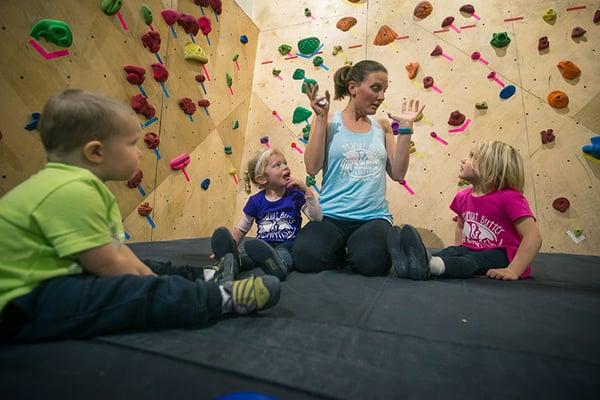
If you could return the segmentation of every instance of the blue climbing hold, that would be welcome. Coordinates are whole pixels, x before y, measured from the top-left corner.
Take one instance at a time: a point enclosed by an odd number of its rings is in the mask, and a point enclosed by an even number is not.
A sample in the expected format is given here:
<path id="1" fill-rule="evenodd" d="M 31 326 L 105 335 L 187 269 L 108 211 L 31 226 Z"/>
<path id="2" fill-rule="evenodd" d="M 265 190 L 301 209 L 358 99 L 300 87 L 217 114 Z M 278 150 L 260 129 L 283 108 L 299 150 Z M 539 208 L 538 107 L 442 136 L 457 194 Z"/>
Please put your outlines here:
<path id="1" fill-rule="evenodd" d="M 38 125 L 41 117 L 41 113 L 37 112 L 35 112 L 31 114 L 31 120 L 23 127 L 27 130 L 30 131 L 36 130 Z"/>
<path id="2" fill-rule="evenodd" d="M 209 178 L 205 178 L 201 183 L 201 188 L 205 190 L 208 190 L 209 187 L 211 182 Z"/>
<path id="3" fill-rule="evenodd" d="M 600 136 L 596 136 L 591 138 L 591 140 L 592 144 L 583 146 L 582 149 L 583 152 L 590 155 L 595 158 L 600 160 Z"/>
<path id="4" fill-rule="evenodd" d="M 247 44 L 248 42 L 248 37 L 245 35 L 241 35 L 240 38 L 240 42 L 243 44 Z"/>
<path id="5" fill-rule="evenodd" d="M 500 90 L 499 97 L 503 99 L 507 99 L 511 97 L 515 94 L 516 90 L 516 87 L 513 85 L 507 85 L 509 86 L 505 86 L 501 91 Z"/>

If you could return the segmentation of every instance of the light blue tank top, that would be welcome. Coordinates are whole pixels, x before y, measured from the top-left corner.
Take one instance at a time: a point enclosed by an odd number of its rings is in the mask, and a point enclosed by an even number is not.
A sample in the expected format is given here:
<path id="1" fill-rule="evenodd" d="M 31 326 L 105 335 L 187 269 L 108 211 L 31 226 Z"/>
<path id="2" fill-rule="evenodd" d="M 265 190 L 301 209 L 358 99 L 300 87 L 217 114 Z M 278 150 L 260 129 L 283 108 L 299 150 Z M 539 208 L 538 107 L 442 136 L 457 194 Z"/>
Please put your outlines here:
<path id="1" fill-rule="evenodd" d="M 353 133 L 346 128 L 343 123 L 341 113 L 337 112 L 328 127 L 322 186 L 319 201 L 324 215 L 332 218 L 350 220 L 361 220 L 384 219 L 392 223 L 392 218 L 386 198 L 386 169 L 387 155 L 385 145 L 385 132 L 375 120 L 371 118 L 371 130 L 366 133 Z"/>

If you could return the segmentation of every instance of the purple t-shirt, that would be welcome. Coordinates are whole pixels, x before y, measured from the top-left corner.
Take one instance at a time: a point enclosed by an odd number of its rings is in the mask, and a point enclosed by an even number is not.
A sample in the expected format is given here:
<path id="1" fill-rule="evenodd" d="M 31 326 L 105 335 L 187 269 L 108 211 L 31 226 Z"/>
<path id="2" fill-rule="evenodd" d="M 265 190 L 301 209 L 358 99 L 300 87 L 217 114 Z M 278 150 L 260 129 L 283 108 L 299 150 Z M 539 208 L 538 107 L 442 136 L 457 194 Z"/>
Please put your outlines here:
<path id="1" fill-rule="evenodd" d="M 306 201 L 303 193 L 295 188 L 286 190 L 282 198 L 276 201 L 269 201 L 265 196 L 265 189 L 250 197 L 243 210 L 247 215 L 254 218 L 257 224 L 257 233 L 256 237 L 265 241 L 270 244 L 275 245 L 294 240 L 301 227 L 302 219 L 301 210 Z"/>
<path id="2" fill-rule="evenodd" d="M 511 189 L 506 189 L 495 191 L 479 196 L 472 196 L 472 187 L 458 193 L 449 207 L 462 218 L 464 224 L 462 246 L 476 250 L 481 250 L 497 248 L 505 248 L 509 261 L 512 261 L 521 242 L 521 237 L 515 225 L 516 220 L 523 217 L 534 217 L 527 200 L 523 194 Z M 531 274 L 531 265 L 520 276 L 524 278 Z"/>

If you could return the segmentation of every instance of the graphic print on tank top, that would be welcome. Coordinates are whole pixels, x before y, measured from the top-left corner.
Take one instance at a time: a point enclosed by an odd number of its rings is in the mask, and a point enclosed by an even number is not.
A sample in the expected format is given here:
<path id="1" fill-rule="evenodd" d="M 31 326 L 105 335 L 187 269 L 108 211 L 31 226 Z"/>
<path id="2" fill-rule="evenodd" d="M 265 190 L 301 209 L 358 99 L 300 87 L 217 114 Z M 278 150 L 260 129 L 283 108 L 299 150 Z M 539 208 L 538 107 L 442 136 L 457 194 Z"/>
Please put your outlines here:
<path id="1" fill-rule="evenodd" d="M 343 145 L 343 156 L 344 158 L 341 164 L 341 169 L 344 176 L 349 177 L 354 180 L 363 180 L 375 176 L 381 171 L 382 167 L 381 159 L 387 156 L 379 149 L 370 147 L 367 142 L 357 143 L 348 143 Z"/>
<path id="2" fill-rule="evenodd" d="M 462 214 L 464 222 L 463 232 L 464 242 L 474 246 L 487 248 L 494 247 L 501 247 L 503 240 L 497 238 L 504 230 L 500 225 L 482 215 L 476 212 L 469 211 Z"/>
<path id="3" fill-rule="evenodd" d="M 267 212 L 257 225 L 257 238 L 270 242 L 280 242 L 292 239 L 294 236 L 296 229 L 294 223 L 294 219 L 293 215 L 283 211 L 279 212 Z"/>

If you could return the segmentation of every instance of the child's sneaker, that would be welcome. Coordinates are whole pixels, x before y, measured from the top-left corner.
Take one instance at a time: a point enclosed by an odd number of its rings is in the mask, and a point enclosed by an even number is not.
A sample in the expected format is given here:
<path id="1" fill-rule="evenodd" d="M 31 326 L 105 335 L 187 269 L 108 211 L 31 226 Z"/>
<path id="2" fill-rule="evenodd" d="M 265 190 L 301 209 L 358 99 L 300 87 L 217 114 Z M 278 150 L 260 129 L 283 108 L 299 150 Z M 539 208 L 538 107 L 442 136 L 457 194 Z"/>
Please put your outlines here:
<path id="1" fill-rule="evenodd" d="M 401 234 L 401 228 L 397 226 L 393 226 L 388 233 L 386 243 L 393 267 L 396 273 L 399 278 L 409 278 L 407 257 L 403 245 Z"/>
<path id="2" fill-rule="evenodd" d="M 429 258 L 428 253 L 418 232 L 413 226 L 407 224 L 402 227 L 401 236 L 402 245 L 407 259 L 407 268 L 410 279 L 417 280 L 425 280 L 430 278 Z"/>
<path id="3" fill-rule="evenodd" d="M 257 310 L 263 310 L 272 307 L 278 302 L 280 295 L 280 282 L 276 277 L 270 276 L 264 276 L 258 277 L 252 276 L 246 279 L 223 283 L 223 288 L 230 296 L 225 307 L 238 314 L 247 314 Z"/>
<path id="4" fill-rule="evenodd" d="M 266 274 L 277 276 L 282 281 L 286 279 L 287 275 L 287 267 L 286 263 L 277 252 L 276 250 L 267 243 L 258 239 L 247 239 L 244 243 L 244 248 L 248 256 L 257 264 L 261 267 Z"/>
<path id="5" fill-rule="evenodd" d="M 215 256 L 215 259 L 220 260 L 226 253 L 231 253 L 239 263 L 240 258 L 238 249 L 235 241 L 232 235 L 228 229 L 224 227 L 218 227 L 213 233 L 211 239 L 211 245 L 212 251 Z"/>
<path id="6" fill-rule="evenodd" d="M 237 259 L 230 252 L 219 259 L 214 265 L 206 267 L 204 269 L 214 270 L 214 276 L 208 281 L 222 282 L 233 281 L 236 277 L 239 271 L 239 267 Z"/>

